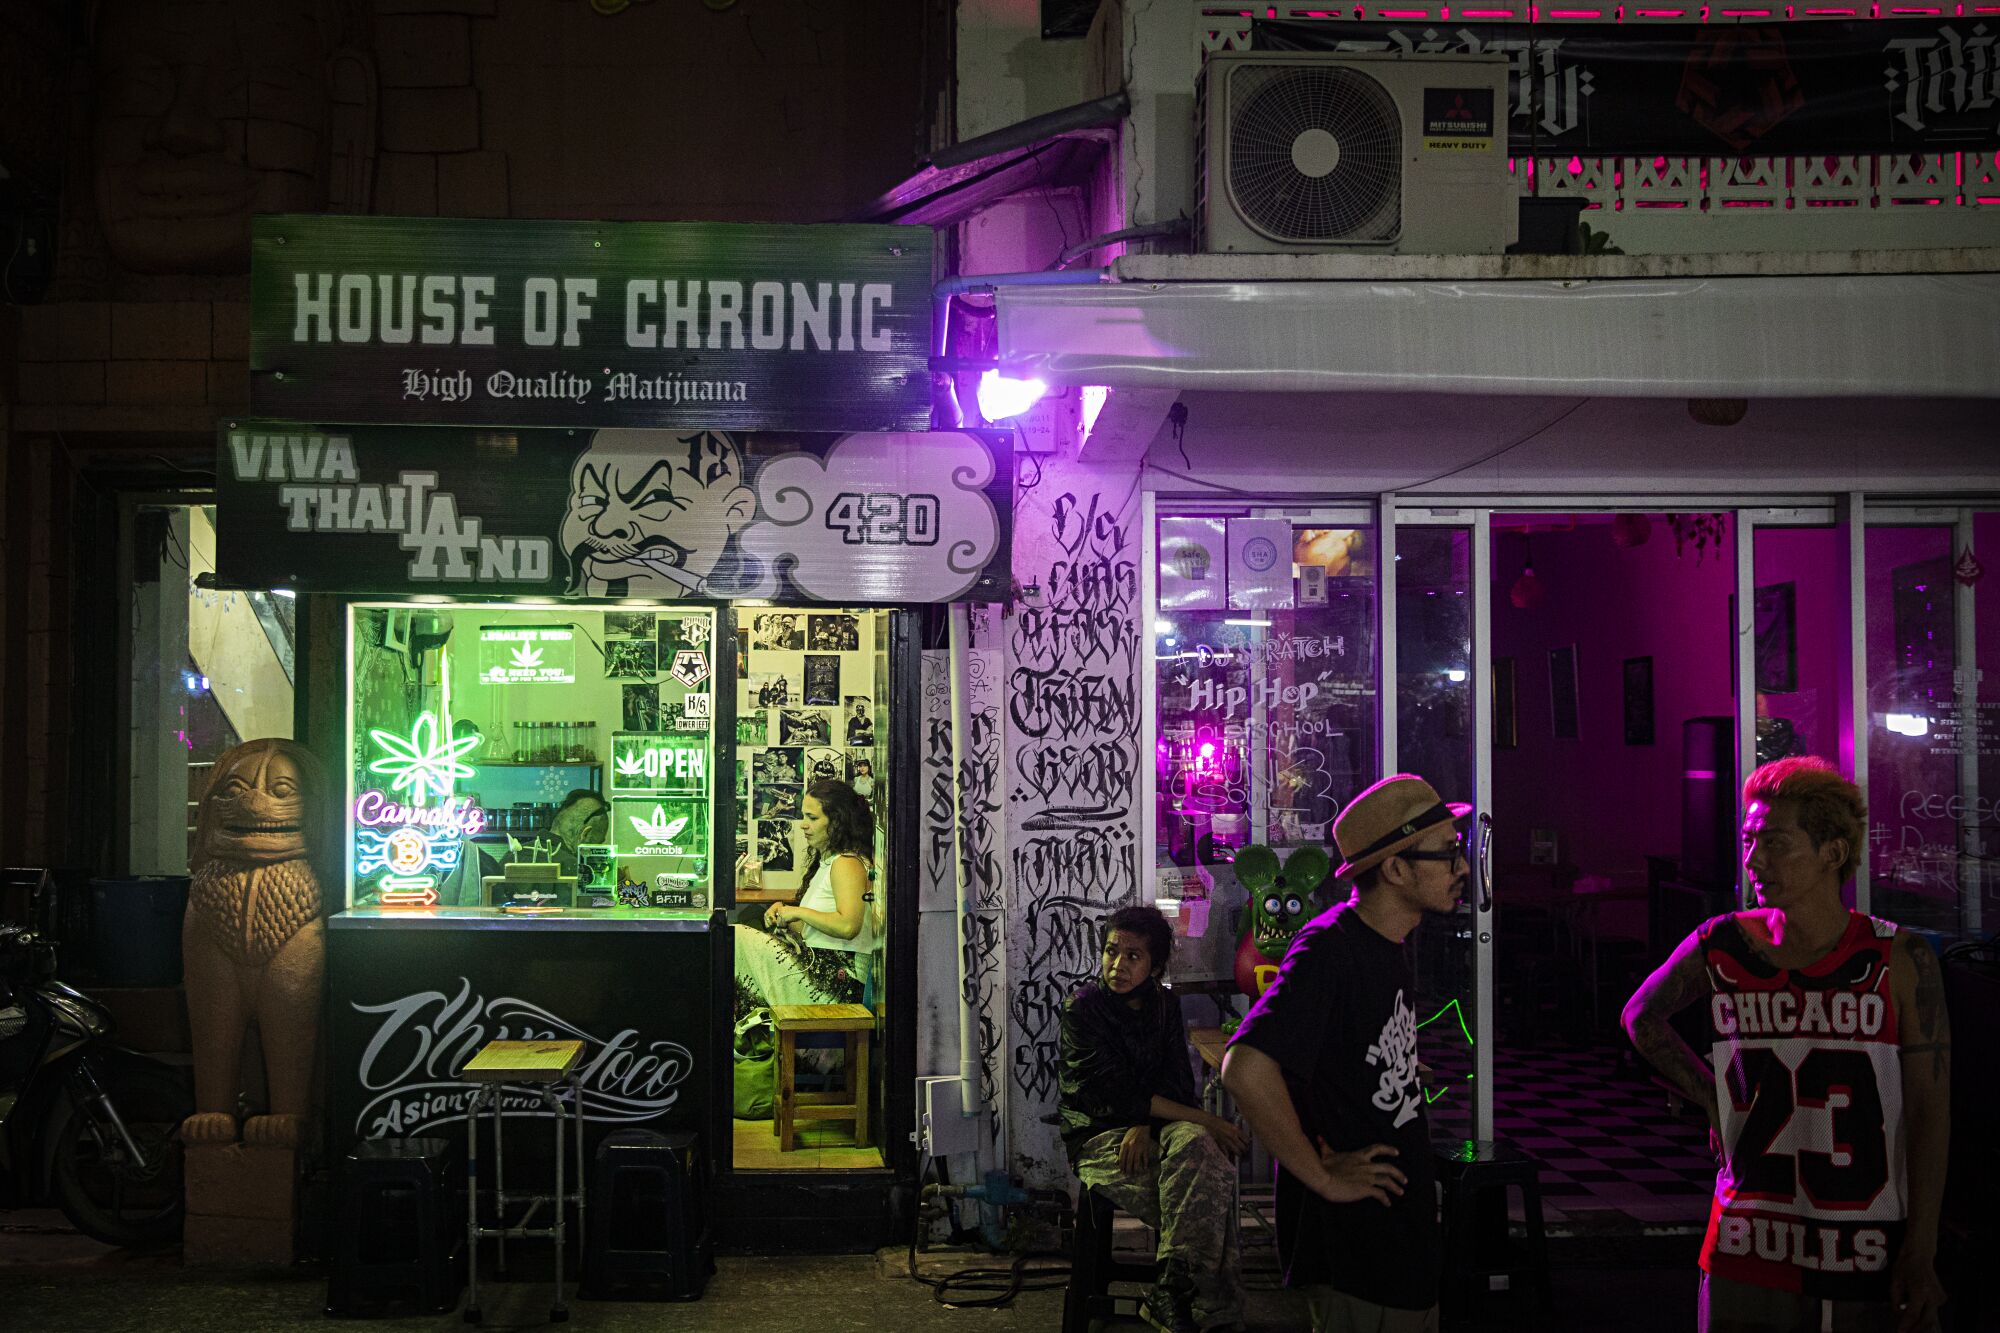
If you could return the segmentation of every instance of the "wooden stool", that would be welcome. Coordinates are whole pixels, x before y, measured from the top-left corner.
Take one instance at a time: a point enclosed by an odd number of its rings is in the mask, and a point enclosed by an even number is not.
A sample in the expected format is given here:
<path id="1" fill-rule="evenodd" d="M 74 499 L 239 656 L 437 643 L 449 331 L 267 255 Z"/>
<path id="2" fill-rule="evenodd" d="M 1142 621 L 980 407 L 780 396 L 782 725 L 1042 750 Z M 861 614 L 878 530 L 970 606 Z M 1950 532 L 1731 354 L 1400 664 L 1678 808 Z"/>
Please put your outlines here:
<path id="1" fill-rule="evenodd" d="M 869 1046 L 876 1018 L 866 1006 L 850 1004 L 818 1004 L 814 1005 L 777 1005 L 770 1008 L 778 1044 L 776 1056 L 777 1086 L 773 1125 L 781 1152 L 795 1151 L 795 1120 L 852 1120 L 857 1147 L 868 1144 Z M 845 1039 L 844 1090 L 800 1094 L 795 1087 L 797 1037 L 799 1033 L 841 1033 Z"/>
<path id="2" fill-rule="evenodd" d="M 496 1239 L 498 1268 L 505 1271 L 507 1239 L 550 1239 L 554 1249 L 554 1298 L 549 1321 L 562 1322 L 569 1318 L 563 1290 L 567 1208 L 575 1205 L 579 1232 L 586 1235 L 583 1168 L 584 1098 L 578 1075 L 585 1043 L 572 1039 L 517 1041 L 495 1039 L 486 1043 L 462 1068 L 460 1079 L 470 1090 L 465 1112 L 467 1201 L 468 1295 L 463 1317 L 466 1323 L 480 1324 L 478 1248 L 481 1239 Z M 508 1193 L 505 1183 L 503 1117 L 509 1093 L 531 1105 L 538 1104 L 554 1123 L 554 1182 L 552 1192 Z M 480 1215 L 481 1185 L 478 1118 L 482 1106 L 492 1111 L 494 1227 L 482 1226 Z M 574 1176 L 566 1182 L 568 1121 L 574 1115 Z M 551 1222 L 546 1226 L 530 1225 L 543 1204 L 551 1207 Z M 508 1205 L 526 1205 L 526 1213 L 509 1226 Z M 573 1108 L 564 1106 L 563 1092 L 568 1092 Z M 525 1114 L 518 1105 L 513 1114 Z"/>

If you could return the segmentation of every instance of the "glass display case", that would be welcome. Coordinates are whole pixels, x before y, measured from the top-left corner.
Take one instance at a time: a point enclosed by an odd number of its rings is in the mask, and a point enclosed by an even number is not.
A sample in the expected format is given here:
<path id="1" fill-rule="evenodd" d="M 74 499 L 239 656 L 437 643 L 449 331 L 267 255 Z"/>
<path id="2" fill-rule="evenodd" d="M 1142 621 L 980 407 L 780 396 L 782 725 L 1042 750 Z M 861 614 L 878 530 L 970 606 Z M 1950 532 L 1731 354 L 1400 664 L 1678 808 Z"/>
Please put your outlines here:
<path id="1" fill-rule="evenodd" d="M 348 611 L 347 903 L 350 908 L 465 909 L 503 913 L 707 911 L 713 900 L 711 835 L 715 749 L 711 729 L 713 608 L 662 605 L 640 610 L 573 602 L 562 603 L 353 603 Z"/>

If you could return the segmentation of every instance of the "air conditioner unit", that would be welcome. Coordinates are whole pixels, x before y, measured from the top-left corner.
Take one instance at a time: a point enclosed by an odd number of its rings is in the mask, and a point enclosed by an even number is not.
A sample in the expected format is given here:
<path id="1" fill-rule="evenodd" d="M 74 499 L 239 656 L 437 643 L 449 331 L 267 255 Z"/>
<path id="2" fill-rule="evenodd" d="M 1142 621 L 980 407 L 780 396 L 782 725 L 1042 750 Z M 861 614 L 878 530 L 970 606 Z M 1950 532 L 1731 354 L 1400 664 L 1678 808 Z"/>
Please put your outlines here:
<path id="1" fill-rule="evenodd" d="M 1326 52 L 1217 52 L 1208 56 L 1197 91 L 1197 233 L 1205 252 L 1295 253 L 1352 250 L 1421 254 L 1500 253 L 1517 238 L 1519 206 L 1508 169 L 1508 62 L 1504 56 L 1396 56 Z"/>

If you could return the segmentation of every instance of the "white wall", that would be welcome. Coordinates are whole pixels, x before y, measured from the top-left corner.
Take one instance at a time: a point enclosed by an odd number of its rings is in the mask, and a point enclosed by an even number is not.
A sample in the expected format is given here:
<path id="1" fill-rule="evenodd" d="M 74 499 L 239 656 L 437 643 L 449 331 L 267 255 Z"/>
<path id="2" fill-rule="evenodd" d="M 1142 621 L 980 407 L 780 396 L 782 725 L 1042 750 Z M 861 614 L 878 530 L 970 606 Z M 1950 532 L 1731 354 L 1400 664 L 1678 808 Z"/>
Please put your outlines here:
<path id="1" fill-rule="evenodd" d="M 1194 213 L 1194 103 L 1201 60 L 1194 6 L 1183 0 L 1155 0 L 1154 4 L 1128 0 L 1118 10 L 1124 64 L 1123 83 L 1131 99 L 1131 112 L 1120 146 L 1126 223 L 1131 226 L 1169 220 Z"/>
<path id="2" fill-rule="evenodd" d="M 1004 199 L 965 222 L 959 229 L 960 259 L 964 274 L 1035 272 L 1053 267 L 1064 249 L 1094 235 L 1082 191 L 1072 188 L 1033 191 Z"/>
<path id="3" fill-rule="evenodd" d="M 1040 35 L 1040 0 L 962 0 L 957 6 L 957 61 L 956 140 L 962 142 L 1018 122 L 1086 100 L 1086 42 L 1079 40 L 1044 41 Z"/>

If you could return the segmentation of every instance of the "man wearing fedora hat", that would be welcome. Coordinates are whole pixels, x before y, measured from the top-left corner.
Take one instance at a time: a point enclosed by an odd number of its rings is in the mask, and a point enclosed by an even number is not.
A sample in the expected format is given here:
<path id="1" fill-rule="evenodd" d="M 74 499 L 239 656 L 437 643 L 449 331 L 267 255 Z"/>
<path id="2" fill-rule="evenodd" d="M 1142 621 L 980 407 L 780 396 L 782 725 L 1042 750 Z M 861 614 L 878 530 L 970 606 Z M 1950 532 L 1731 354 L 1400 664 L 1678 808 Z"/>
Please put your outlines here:
<path id="1" fill-rule="evenodd" d="M 1417 1052 L 1414 983 L 1402 945 L 1426 913 L 1450 913 L 1462 895 L 1469 875 L 1456 823 L 1471 807 L 1443 801 L 1422 777 L 1398 773 L 1360 794 L 1335 821 L 1335 834 L 1344 862 L 1335 873 L 1355 886 L 1352 896 L 1311 921 L 1294 940 L 1272 985 L 1257 1000 L 1230 1042 L 1222 1079 L 1255 1132 L 1278 1160 L 1277 1201 L 1280 1262 L 1286 1285 L 1307 1289 L 1317 1333 L 1435 1333 L 1441 1257 L 1435 1181 Z"/>

